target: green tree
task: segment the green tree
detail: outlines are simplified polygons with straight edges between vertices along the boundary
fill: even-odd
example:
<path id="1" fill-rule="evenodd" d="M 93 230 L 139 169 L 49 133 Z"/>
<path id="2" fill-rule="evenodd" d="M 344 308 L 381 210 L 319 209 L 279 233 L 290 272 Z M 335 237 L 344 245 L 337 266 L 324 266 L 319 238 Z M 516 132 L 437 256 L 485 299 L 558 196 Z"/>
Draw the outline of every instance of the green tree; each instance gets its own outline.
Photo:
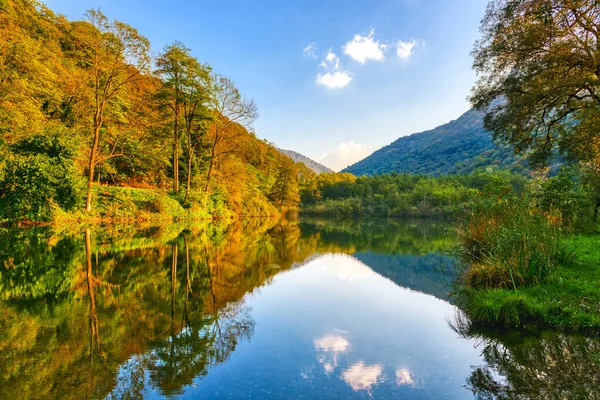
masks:
<path id="1" fill-rule="evenodd" d="M 156 73 L 162 81 L 163 85 L 159 93 L 160 102 L 172 112 L 173 123 L 172 127 L 173 131 L 173 191 L 179 194 L 179 153 L 180 127 L 186 81 L 186 71 L 189 67 L 195 61 L 189 53 L 189 49 L 180 42 L 176 42 L 167 46 L 159 56 L 156 61 L 157 69 Z"/>
<path id="2" fill-rule="evenodd" d="M 68 135 L 65 135 L 64 130 L 57 129 L 52 131 L 34 135 L 18 142 L 11 146 L 13 156 L 7 163 L 8 173 L 0 183 L 0 216 L 14 220 L 28 219 L 33 221 L 50 220 L 52 213 L 52 205 L 56 204 L 66 210 L 72 209 L 77 203 L 81 188 L 79 175 L 74 165 L 73 159 L 75 152 L 75 146 L 67 141 Z"/>
<path id="3" fill-rule="evenodd" d="M 110 21 L 98 10 L 91 10 L 86 13 L 86 19 L 92 27 L 83 39 L 86 49 L 84 62 L 90 65 L 90 73 L 85 77 L 92 92 L 92 122 L 91 143 L 88 164 L 88 178 L 86 202 L 85 208 L 87 212 L 91 211 L 92 191 L 94 176 L 94 169 L 98 164 L 106 159 L 122 155 L 113 152 L 109 155 L 103 156 L 99 155 L 102 131 L 104 127 L 106 110 L 120 108 L 120 95 L 148 68 L 150 61 L 149 52 L 150 42 L 138 33 L 136 29 L 120 21 Z"/>
<path id="4" fill-rule="evenodd" d="M 212 120 L 212 116 L 208 108 L 212 97 L 211 86 L 210 66 L 206 65 L 201 65 L 196 59 L 192 59 L 184 72 L 185 76 L 185 83 L 183 101 L 183 111 L 185 124 L 186 152 L 185 154 L 187 166 L 187 181 L 185 199 L 187 203 L 191 186 L 193 160 L 196 153 L 206 137 L 207 132 L 208 122 Z"/>
<path id="5" fill-rule="evenodd" d="M 568 157 L 599 165 L 600 151 L 600 132 L 597 128 L 600 120 L 600 9 L 597 0 L 492 0 L 489 5 L 481 26 L 482 38 L 476 43 L 473 53 L 475 70 L 480 76 L 469 99 L 475 108 L 487 111 L 483 125 L 492 132 L 495 139 L 500 139 L 512 144 L 517 152 L 530 152 L 530 159 L 536 165 L 545 165 L 557 147 Z"/>

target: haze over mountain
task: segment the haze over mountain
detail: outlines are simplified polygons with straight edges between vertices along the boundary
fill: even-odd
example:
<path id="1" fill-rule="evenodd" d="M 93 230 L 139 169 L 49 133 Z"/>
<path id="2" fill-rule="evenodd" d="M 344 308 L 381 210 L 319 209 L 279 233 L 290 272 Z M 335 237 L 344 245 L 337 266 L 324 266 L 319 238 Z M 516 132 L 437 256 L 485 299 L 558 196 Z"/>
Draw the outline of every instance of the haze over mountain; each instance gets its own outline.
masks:
<path id="1" fill-rule="evenodd" d="M 279 151 L 284 154 L 291 158 L 295 162 L 299 162 L 303 164 L 314 172 L 318 174 L 322 173 L 333 172 L 333 170 L 301 154 L 291 150 L 280 149 L 278 148 Z"/>
<path id="2" fill-rule="evenodd" d="M 372 175 L 396 172 L 401 173 L 405 172 L 409 173 L 433 175 L 448 174 L 466 174 L 479 167 L 494 166 L 503 169 L 508 169 L 514 172 L 520 172 L 527 168 L 526 160 L 514 154 L 511 148 L 494 143 L 489 132 L 483 128 L 483 113 L 473 110 L 469 110 L 457 119 L 431 130 L 402 137 L 378 150 L 369 156 L 343 170 L 358 175 Z"/>

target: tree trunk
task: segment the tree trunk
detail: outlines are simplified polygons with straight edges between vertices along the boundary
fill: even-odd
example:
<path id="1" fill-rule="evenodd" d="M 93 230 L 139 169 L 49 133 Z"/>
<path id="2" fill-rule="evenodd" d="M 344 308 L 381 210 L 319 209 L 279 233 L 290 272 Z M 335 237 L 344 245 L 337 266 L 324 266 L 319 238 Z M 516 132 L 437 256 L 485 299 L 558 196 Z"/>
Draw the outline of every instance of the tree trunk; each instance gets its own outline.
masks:
<path id="1" fill-rule="evenodd" d="M 173 189 L 176 194 L 179 193 L 179 137 L 178 133 L 179 128 L 178 126 L 179 114 L 178 110 L 175 111 L 174 132 L 173 155 L 173 166 L 174 172 L 173 180 L 174 178 L 173 185 Z"/>
<path id="2" fill-rule="evenodd" d="M 86 270 L 86 274 L 90 307 L 90 313 L 89 317 L 90 327 L 90 365 L 93 361 L 94 348 L 95 346 L 100 353 L 100 345 L 99 326 L 95 303 L 94 288 L 91 257 L 91 233 L 89 228 L 85 230 Z"/>
<path id="3" fill-rule="evenodd" d="M 184 202 L 188 201 L 189 192 L 191 187 L 191 178 L 192 160 L 193 152 L 189 150 L 188 149 L 187 172 L 187 181 L 186 192 Z"/>
<path id="4" fill-rule="evenodd" d="M 88 214 L 91 210 L 92 193 L 92 189 L 94 177 L 94 169 L 95 167 L 100 134 L 101 120 L 97 117 L 95 117 L 94 128 L 94 139 L 90 153 L 89 162 L 89 170 L 87 188 L 87 192 L 85 209 Z"/>
<path id="5" fill-rule="evenodd" d="M 205 187 L 205 191 L 208 191 L 209 184 L 211 176 L 213 165 L 214 158 L 215 154 L 215 147 L 214 144 L 211 153 L 207 175 Z"/>
<path id="6" fill-rule="evenodd" d="M 600 206 L 600 198 L 598 198 L 597 197 L 596 202 L 594 209 L 594 213 L 593 215 L 594 217 L 594 221 L 597 222 L 598 222 L 598 218 Z"/>
<path id="7" fill-rule="evenodd" d="M 170 356 L 169 358 L 172 363 L 174 359 L 175 349 L 175 328 L 174 309 L 176 284 L 177 264 L 178 248 L 177 244 L 172 244 L 172 256 L 171 279 L 171 321 L 170 326 L 171 336 Z"/>

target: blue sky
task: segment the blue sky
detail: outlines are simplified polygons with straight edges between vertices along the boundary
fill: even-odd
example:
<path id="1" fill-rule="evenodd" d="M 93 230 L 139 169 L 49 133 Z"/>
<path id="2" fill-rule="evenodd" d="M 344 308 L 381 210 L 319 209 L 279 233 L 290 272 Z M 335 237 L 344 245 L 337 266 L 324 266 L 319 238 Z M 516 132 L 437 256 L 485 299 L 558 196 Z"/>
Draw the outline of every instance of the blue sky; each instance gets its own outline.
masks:
<path id="1" fill-rule="evenodd" d="M 485 11 L 487 0 L 255 0 L 169 1 L 137 0 L 46 0 L 47 6 L 71 19 L 80 19 L 87 9 L 100 8 L 108 17 L 129 23 L 151 40 L 153 51 L 158 52 L 166 45 L 176 40 L 182 41 L 200 61 L 211 64 L 214 70 L 232 78 L 243 93 L 257 102 L 260 115 L 254 126 L 257 136 L 264 138 L 280 147 L 297 151 L 338 170 L 404 135 L 433 128 L 456 118 L 469 108 L 466 98 L 476 78 L 471 69 L 470 51 L 479 34 L 479 22 Z"/>

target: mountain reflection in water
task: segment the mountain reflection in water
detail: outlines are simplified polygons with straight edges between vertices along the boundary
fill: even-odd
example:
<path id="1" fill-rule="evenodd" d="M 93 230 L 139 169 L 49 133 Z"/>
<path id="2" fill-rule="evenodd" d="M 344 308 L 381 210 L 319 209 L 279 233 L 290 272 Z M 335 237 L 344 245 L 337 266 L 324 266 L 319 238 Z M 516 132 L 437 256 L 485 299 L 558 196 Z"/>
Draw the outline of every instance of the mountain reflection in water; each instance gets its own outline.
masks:
<path id="1" fill-rule="evenodd" d="M 455 260 L 447 253 L 456 243 L 452 228 L 440 222 L 303 220 L 299 222 L 258 219 L 236 224 L 205 224 L 150 226 L 71 227 L 60 230 L 44 227 L 2 230 L 0 238 L 0 398 L 160 398 L 164 397 L 243 398 L 394 398 L 402 395 L 420 398 L 472 398 L 474 394 L 483 398 L 551 398 L 551 392 L 541 389 L 549 384 L 564 398 L 598 396 L 598 341 L 553 333 L 523 341 L 508 340 L 506 336 L 452 330 L 447 321 L 457 310 L 447 302 Z M 567 377 L 578 373 L 583 378 L 562 382 L 560 373 Z"/>

